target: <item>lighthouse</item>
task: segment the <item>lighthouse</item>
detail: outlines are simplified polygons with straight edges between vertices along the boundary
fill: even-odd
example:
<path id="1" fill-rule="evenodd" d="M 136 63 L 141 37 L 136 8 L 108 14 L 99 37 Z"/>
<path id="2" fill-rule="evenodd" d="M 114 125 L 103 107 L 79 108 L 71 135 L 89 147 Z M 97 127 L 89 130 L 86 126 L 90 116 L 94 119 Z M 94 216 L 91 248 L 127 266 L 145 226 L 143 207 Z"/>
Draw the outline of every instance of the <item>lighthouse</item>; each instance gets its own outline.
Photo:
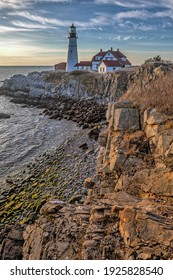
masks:
<path id="1" fill-rule="evenodd" d="M 68 39 L 69 39 L 68 51 L 67 60 L 66 71 L 69 72 L 74 70 L 74 66 L 78 63 L 78 59 L 77 44 L 77 37 L 76 28 L 72 23 L 72 26 L 70 26 L 69 31 Z"/>

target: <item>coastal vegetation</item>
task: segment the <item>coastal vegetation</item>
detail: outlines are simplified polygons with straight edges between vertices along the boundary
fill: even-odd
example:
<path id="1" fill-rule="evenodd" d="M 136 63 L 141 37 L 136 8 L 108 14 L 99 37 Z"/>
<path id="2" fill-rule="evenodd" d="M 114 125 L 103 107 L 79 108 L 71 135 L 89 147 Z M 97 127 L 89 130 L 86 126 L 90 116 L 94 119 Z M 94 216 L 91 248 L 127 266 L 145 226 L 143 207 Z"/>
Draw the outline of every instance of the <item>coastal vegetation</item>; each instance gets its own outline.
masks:
<path id="1" fill-rule="evenodd" d="M 143 111 L 148 108 L 157 108 L 158 110 L 159 111 L 168 115 L 171 115 L 173 111 L 173 70 L 165 75 L 163 75 L 160 77 L 155 79 L 148 83 L 141 86 L 140 88 L 138 87 L 133 88 L 133 92 L 131 91 L 127 92 L 122 98 L 122 100 L 128 99 L 132 101 L 135 105 L 140 107 Z"/>

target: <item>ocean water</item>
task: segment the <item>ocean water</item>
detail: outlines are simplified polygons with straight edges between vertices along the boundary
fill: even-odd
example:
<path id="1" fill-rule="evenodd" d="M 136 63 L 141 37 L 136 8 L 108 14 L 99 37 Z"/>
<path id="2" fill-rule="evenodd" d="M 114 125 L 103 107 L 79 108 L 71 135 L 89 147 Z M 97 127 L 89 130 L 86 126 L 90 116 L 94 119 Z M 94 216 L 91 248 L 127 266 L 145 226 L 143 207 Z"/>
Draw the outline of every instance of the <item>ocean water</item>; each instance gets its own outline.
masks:
<path id="1" fill-rule="evenodd" d="M 77 128 L 76 124 L 70 121 L 63 120 L 61 121 L 50 119 L 46 116 L 42 114 L 42 110 L 31 106 L 26 106 L 21 104 L 17 104 L 10 102 L 10 97 L 0 96 L 0 113 L 5 113 L 10 115 L 9 119 L 0 118 L 0 180 L 5 176 L 17 171 L 21 167 L 28 162 L 32 161 L 35 156 L 43 154 L 44 152 L 55 148 L 66 139 L 75 133 L 80 128 Z M 27 69 L 17 67 L 17 69 L 13 68 L 13 74 L 35 71 L 36 67 Z M 2 75 L 2 66 L 0 69 L 1 77 L 8 78 L 4 75 L 7 70 L 7 74 L 12 73 L 12 69 L 5 69 Z M 18 73 L 18 69 L 20 70 Z"/>
<path id="2" fill-rule="evenodd" d="M 9 78 L 14 75 L 19 74 L 27 75 L 28 74 L 31 72 L 38 71 L 38 72 L 45 71 L 49 71 L 53 70 L 53 67 L 51 66 L 0 66 L 0 86 L 2 85 L 4 80 Z"/>

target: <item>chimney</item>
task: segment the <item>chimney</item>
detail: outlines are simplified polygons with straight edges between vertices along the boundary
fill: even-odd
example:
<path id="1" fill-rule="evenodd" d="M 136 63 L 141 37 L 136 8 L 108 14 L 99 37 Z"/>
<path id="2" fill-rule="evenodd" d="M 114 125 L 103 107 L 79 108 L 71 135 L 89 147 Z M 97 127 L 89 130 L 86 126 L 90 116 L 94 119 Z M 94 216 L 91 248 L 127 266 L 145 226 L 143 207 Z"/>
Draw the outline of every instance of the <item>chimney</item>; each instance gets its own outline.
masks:
<path id="1" fill-rule="evenodd" d="M 119 51 L 119 48 L 117 48 L 117 51 Z"/>
<path id="2" fill-rule="evenodd" d="M 111 47 L 111 51 L 113 51 L 113 47 Z"/>
<path id="3" fill-rule="evenodd" d="M 102 52 L 102 49 L 100 49 L 100 52 Z"/>

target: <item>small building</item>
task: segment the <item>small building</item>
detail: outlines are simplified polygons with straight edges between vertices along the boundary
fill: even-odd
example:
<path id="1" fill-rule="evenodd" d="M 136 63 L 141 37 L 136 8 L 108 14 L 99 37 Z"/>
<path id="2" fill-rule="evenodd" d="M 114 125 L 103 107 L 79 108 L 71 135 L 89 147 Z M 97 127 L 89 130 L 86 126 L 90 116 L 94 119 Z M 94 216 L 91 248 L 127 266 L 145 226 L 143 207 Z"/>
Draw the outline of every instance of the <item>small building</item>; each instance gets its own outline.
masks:
<path id="1" fill-rule="evenodd" d="M 66 69 L 66 62 L 62 62 L 60 63 L 59 63 L 55 65 L 54 64 L 54 69 L 57 70 L 65 71 Z"/>
<path id="2" fill-rule="evenodd" d="M 74 68 L 76 70 L 91 70 L 92 68 L 92 62 L 90 61 L 81 61 L 75 65 Z"/>
<path id="3" fill-rule="evenodd" d="M 102 60 L 98 66 L 98 72 L 101 73 L 113 72 L 119 70 L 121 70 L 123 66 L 122 65 L 119 61 L 115 60 Z"/>
<path id="4" fill-rule="evenodd" d="M 131 65 L 131 64 L 128 60 L 126 56 L 118 49 L 115 52 L 112 47 L 111 49 L 107 51 L 102 51 L 104 50 L 100 49 L 100 52 L 93 56 L 92 61 L 92 70 L 94 71 L 98 71 L 99 66 L 102 60 L 103 61 L 117 61 L 121 64 L 121 68 L 124 67 L 130 67 Z M 114 66 L 107 67 L 107 69 L 111 69 L 114 68 Z M 105 64 L 104 68 L 106 66 Z M 103 67 L 102 65 L 101 67 Z M 119 67 L 118 65 L 117 67 Z M 111 71 L 113 70 L 109 70 Z"/>

